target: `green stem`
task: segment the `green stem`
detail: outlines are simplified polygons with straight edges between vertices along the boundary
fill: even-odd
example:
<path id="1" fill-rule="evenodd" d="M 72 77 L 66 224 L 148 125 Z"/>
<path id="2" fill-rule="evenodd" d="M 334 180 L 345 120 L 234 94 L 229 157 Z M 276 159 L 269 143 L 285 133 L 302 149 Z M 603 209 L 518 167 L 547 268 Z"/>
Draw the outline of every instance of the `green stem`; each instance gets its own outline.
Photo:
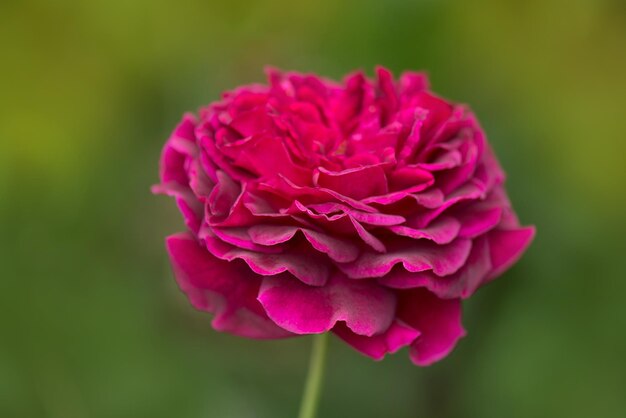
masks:
<path id="1" fill-rule="evenodd" d="M 298 417 L 301 418 L 315 418 L 317 407 L 319 400 L 321 391 L 327 347 L 328 333 L 313 335 L 313 345 L 309 364 L 309 368 L 302 400 Z"/>

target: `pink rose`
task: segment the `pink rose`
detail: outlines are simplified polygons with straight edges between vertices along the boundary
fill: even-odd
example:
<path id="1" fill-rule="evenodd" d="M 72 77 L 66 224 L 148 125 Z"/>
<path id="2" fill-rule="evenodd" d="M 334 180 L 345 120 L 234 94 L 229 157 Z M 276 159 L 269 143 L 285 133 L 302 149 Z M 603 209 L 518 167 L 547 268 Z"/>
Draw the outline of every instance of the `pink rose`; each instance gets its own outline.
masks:
<path id="1" fill-rule="evenodd" d="M 253 338 L 278 338 L 331 331 L 360 352 L 377 360 L 408 345 L 412 362 L 424 366 L 444 358 L 465 333 L 461 323 L 461 301 L 508 269 L 521 255 L 534 237 L 534 227 L 521 227 L 503 188 L 505 176 L 472 112 L 465 106 L 451 103 L 430 93 L 425 74 L 406 72 L 395 82 L 388 70 L 379 67 L 375 81 L 359 73 L 350 74 L 341 84 L 312 75 L 269 71 L 269 85 L 248 85 L 224 94 L 222 99 L 200 110 L 198 117 L 186 115 L 167 141 L 161 159 L 160 182 L 153 191 L 175 197 L 189 231 L 167 237 L 167 247 L 177 281 L 196 308 L 214 314 L 212 325 L 216 330 Z"/>

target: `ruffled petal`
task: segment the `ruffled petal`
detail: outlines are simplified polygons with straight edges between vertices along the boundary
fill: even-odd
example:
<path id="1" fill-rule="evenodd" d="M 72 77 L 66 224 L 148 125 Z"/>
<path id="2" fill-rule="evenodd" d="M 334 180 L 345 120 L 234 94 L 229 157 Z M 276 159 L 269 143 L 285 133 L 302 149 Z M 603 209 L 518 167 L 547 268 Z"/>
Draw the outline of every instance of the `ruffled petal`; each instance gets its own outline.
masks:
<path id="1" fill-rule="evenodd" d="M 315 334 L 331 330 L 338 321 L 344 321 L 347 327 L 356 334 L 370 336 L 385 332 L 393 321 L 396 305 L 396 298 L 393 292 L 371 281 L 353 281 L 338 273 L 331 277 L 324 287 L 309 286 L 287 275 L 266 277 L 263 281 L 258 298 L 270 318 L 277 324 L 287 330 L 296 334 Z"/>
<path id="2" fill-rule="evenodd" d="M 488 241 L 486 237 L 480 237 L 473 242 L 471 251 L 467 260 L 461 269 L 455 273 L 451 275 L 443 277 L 438 276 L 431 271 L 415 272 L 410 272 L 403 269 L 393 269 L 389 274 L 377 280 L 383 285 L 394 288 L 401 289 L 424 287 L 441 298 L 466 298 L 472 295 L 482 283 L 487 275 L 491 270 L 491 261 Z"/>
<path id="3" fill-rule="evenodd" d="M 414 272 L 432 270 L 437 276 L 444 276 L 455 273 L 466 261 L 472 246 L 471 241 L 466 239 L 458 239 L 447 245 L 438 245 L 433 243 L 413 240 L 406 242 L 396 248 L 381 254 L 370 252 L 363 252 L 358 259 L 351 263 L 339 264 L 338 267 L 351 278 L 359 279 L 381 277 L 388 273 L 395 265 L 400 263 L 408 271 Z"/>
<path id="4" fill-rule="evenodd" d="M 357 258 L 360 249 L 355 245 L 346 240 L 332 237 L 324 233 L 301 227 L 277 225 L 258 225 L 250 227 L 248 232 L 252 242 L 264 246 L 271 246 L 289 241 L 300 231 L 313 248 L 328 255 L 333 260 L 340 262 L 350 262 Z"/>
<path id="5" fill-rule="evenodd" d="M 251 270 L 260 275 L 266 276 L 275 275 L 285 272 L 289 272 L 306 284 L 317 286 L 324 286 L 330 274 L 330 267 L 321 255 L 310 254 L 310 249 L 299 247 L 293 247 L 288 252 L 276 254 L 270 253 L 259 253 L 242 248 L 236 247 L 221 240 L 209 229 L 202 229 L 198 237 L 204 241 L 209 252 L 218 258 L 227 261 L 238 259 L 243 260 Z"/>
<path id="6" fill-rule="evenodd" d="M 168 237 L 166 243 L 176 279 L 182 291 L 186 293 L 192 305 L 197 309 L 214 313 L 212 325 L 217 331 L 227 332 L 244 337 L 264 339 L 269 338 L 281 338 L 294 335 L 279 327 L 270 320 L 256 298 L 261 281 L 260 277 L 251 272 L 242 262 L 230 263 L 217 259 L 200 246 L 189 234 L 182 233 Z"/>
<path id="7" fill-rule="evenodd" d="M 458 236 L 461 225 L 459 221 L 451 217 L 444 216 L 431 223 L 427 228 L 417 229 L 402 225 L 392 226 L 388 229 L 398 235 L 416 239 L 427 239 L 439 244 L 447 244 L 453 241 Z"/>

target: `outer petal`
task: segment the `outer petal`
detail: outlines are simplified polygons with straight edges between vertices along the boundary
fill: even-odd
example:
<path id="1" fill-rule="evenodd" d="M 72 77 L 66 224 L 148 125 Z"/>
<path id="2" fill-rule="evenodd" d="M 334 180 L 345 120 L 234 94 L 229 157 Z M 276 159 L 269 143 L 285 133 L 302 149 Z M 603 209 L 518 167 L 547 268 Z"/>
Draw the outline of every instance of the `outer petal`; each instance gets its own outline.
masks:
<path id="1" fill-rule="evenodd" d="M 398 320 L 394 320 L 389 328 L 384 333 L 369 337 L 356 334 L 349 329 L 345 324 L 339 323 L 333 328 L 333 332 L 347 343 L 360 352 L 376 360 L 382 360 L 387 353 L 393 354 L 402 348 L 411 344 L 419 337 L 420 333 L 419 331 Z"/>
<path id="2" fill-rule="evenodd" d="M 186 172 L 185 163 L 188 157 L 194 157 L 197 153 L 197 148 L 195 142 L 194 127 L 195 129 L 195 119 L 191 114 L 186 114 L 169 138 L 162 152 L 160 164 L 160 178 L 163 183 L 174 181 L 184 185 L 188 184 L 189 179 Z"/>
<path id="3" fill-rule="evenodd" d="M 441 299 L 425 289 L 420 288 L 399 292 L 398 307 L 398 318 L 422 333 L 411 346 L 410 357 L 413 362 L 420 366 L 427 366 L 442 359 L 450 353 L 459 339 L 466 334 L 461 324 L 461 304 L 459 299 Z"/>
<path id="4" fill-rule="evenodd" d="M 338 273 L 331 277 L 326 285 L 321 287 L 308 286 L 288 275 L 266 277 L 263 281 L 258 298 L 270 318 L 277 324 L 287 330 L 296 334 L 315 334 L 331 330 L 338 321 L 345 321 L 347 327 L 356 334 L 370 336 L 385 332 L 389 327 L 393 319 L 396 306 L 396 298 L 393 292 L 371 281 L 353 281 Z"/>
<path id="5" fill-rule="evenodd" d="M 188 228 L 195 233 L 198 233 L 202 222 L 202 204 L 196 197 L 188 186 L 181 185 L 175 181 L 171 181 L 164 184 L 159 184 L 152 186 L 151 191 L 156 194 L 164 194 L 174 197 L 185 222 Z"/>
<path id="6" fill-rule="evenodd" d="M 492 269 L 488 276 L 487 280 L 491 280 L 501 274 L 509 268 L 518 260 L 529 245 L 534 237 L 535 233 L 535 226 L 509 230 L 498 229 L 490 231 L 487 235 L 491 251 L 491 257 Z"/>
<path id="7" fill-rule="evenodd" d="M 216 330 L 251 338 L 280 338 L 292 335 L 272 322 L 267 316 L 256 298 L 261 280 L 242 263 L 238 262 L 230 263 L 217 259 L 200 246 L 193 237 L 188 234 L 182 233 L 168 237 L 166 243 L 176 279 L 180 287 L 187 295 L 193 306 L 200 310 L 211 312 L 215 314 L 212 325 Z"/>

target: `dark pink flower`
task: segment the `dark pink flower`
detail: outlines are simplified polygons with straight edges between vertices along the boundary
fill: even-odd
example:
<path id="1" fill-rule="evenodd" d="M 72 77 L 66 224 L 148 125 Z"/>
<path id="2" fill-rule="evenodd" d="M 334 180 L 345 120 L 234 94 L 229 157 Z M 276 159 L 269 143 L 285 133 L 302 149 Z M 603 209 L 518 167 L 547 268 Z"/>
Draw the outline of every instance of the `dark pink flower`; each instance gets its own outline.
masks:
<path id="1" fill-rule="evenodd" d="M 214 329 L 251 338 L 277 338 L 331 331 L 359 351 L 377 360 L 408 345 L 413 363 L 426 366 L 446 356 L 465 332 L 461 324 L 461 301 L 509 268 L 521 255 L 534 237 L 534 227 L 521 227 L 503 188 L 505 177 L 474 115 L 464 106 L 451 103 L 430 92 L 425 74 L 407 72 L 396 82 L 388 70 L 379 67 L 374 81 L 359 73 L 349 75 L 341 84 L 311 75 L 269 71 L 269 85 L 248 85 L 224 94 L 222 99 L 201 109 L 198 116 L 186 115 L 164 146 L 161 163 L 161 182 L 153 191 L 175 197 L 189 231 L 168 237 L 167 246 L 177 281 L 195 307 L 214 314 Z"/>

